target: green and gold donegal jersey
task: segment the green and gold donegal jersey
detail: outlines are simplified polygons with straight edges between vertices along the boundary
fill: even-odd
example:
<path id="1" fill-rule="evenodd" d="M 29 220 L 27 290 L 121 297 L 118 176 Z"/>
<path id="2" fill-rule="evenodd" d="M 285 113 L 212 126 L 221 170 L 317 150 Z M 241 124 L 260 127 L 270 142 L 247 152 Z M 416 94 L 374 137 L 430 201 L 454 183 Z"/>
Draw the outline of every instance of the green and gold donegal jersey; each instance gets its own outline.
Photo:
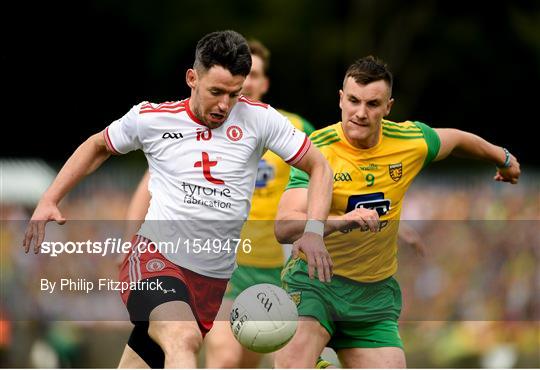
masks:
<path id="1" fill-rule="evenodd" d="M 277 267 L 283 265 L 284 259 L 282 248 L 275 238 L 274 233 L 274 222 L 280 198 L 285 189 L 289 178 L 290 166 L 273 152 L 267 151 L 259 162 L 255 188 L 252 199 L 252 204 L 248 220 L 244 227 L 242 238 L 250 238 L 252 248 L 249 253 L 245 253 L 242 248 L 238 248 L 237 260 L 238 264 L 256 267 Z M 308 121 L 297 115 L 283 110 L 279 110 L 295 127 L 309 135 L 315 130 Z"/>
<path id="2" fill-rule="evenodd" d="M 333 194 L 330 215 L 342 215 L 359 207 L 376 209 L 380 217 L 380 231 L 375 233 L 358 229 L 334 233 L 325 238 L 325 243 L 334 262 L 334 274 L 361 282 L 376 282 L 393 275 L 397 270 L 397 238 L 402 201 L 408 188 L 419 172 L 435 158 L 439 151 L 440 141 L 436 131 L 421 122 L 408 121 L 400 123 L 383 120 L 378 145 L 368 149 L 360 149 L 351 145 L 344 135 L 341 122 L 313 132 L 310 137 L 312 143 L 318 147 L 330 164 L 334 173 Z M 308 186 L 309 179 L 306 173 L 293 168 L 287 189 Z"/>

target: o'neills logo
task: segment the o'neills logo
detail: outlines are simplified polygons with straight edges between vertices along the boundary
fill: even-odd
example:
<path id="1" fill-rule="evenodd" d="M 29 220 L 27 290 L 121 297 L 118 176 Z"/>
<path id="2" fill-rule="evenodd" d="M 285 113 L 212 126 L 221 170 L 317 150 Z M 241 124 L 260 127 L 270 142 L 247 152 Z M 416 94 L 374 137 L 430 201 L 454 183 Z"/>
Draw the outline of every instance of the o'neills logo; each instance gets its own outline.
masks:
<path id="1" fill-rule="evenodd" d="M 378 170 L 378 165 L 373 163 L 371 163 L 367 166 L 360 166 L 360 169 L 366 171 L 371 171 Z"/>
<path id="2" fill-rule="evenodd" d="M 182 181 L 181 187 L 184 192 L 184 203 L 203 205 L 212 208 L 220 208 L 224 209 L 232 207 L 232 203 L 228 200 L 232 197 L 230 188 L 222 187 L 217 188 L 191 184 Z M 215 198 L 224 198 L 223 200 Z"/>

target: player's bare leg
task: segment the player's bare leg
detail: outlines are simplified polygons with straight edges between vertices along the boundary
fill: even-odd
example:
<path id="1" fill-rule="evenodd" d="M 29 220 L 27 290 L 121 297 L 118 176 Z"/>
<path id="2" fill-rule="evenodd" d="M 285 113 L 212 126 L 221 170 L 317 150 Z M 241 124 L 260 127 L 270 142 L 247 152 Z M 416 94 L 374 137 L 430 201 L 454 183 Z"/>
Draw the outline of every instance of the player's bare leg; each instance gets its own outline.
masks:
<path id="1" fill-rule="evenodd" d="M 275 368 L 313 368 L 316 363 L 318 358 L 330 339 L 330 335 L 322 325 L 315 319 L 311 317 L 302 317 L 299 318 L 297 330 L 291 341 L 283 348 L 275 353 Z"/>
<path id="2" fill-rule="evenodd" d="M 171 301 L 160 305 L 153 309 L 150 315 L 148 334 L 155 342 L 159 344 L 165 354 L 165 368 L 197 368 L 197 360 L 196 356 L 201 346 L 203 337 L 190 307 L 187 303 L 180 301 Z"/>
<path id="3" fill-rule="evenodd" d="M 359 348 L 343 349 L 338 351 L 338 356 L 344 368 L 406 368 L 405 352 L 400 347 L 382 347 L 380 348 Z"/>
<path id="4" fill-rule="evenodd" d="M 224 299 L 221 305 L 215 321 L 213 327 L 206 336 L 204 342 L 206 347 L 205 358 L 205 368 L 257 368 L 263 355 L 249 350 L 244 347 L 235 339 L 230 326 L 229 317 L 232 307 L 233 301 L 229 299 Z"/>
<path id="5" fill-rule="evenodd" d="M 119 363 L 118 368 L 123 369 L 129 368 L 144 369 L 150 368 L 146 362 L 132 349 L 127 345 L 126 345 Z"/>

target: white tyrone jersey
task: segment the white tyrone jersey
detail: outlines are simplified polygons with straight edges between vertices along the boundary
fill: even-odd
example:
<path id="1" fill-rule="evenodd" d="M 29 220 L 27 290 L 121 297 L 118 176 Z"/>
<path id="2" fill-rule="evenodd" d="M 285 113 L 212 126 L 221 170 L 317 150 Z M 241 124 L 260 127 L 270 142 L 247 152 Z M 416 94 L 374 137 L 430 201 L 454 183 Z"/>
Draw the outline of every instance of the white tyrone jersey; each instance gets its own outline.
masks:
<path id="1" fill-rule="evenodd" d="M 143 150 L 148 161 L 150 174 L 149 189 L 152 196 L 148 212 L 139 234 L 157 243 L 162 254 L 175 264 L 206 276 L 221 278 L 229 278 L 235 266 L 235 250 L 242 226 L 248 215 L 259 162 L 266 149 L 270 149 L 290 164 L 296 164 L 309 149 L 310 142 L 306 135 L 297 129 L 282 115 L 268 105 L 240 97 L 226 121 L 218 128 L 210 130 L 199 121 L 189 109 L 189 100 L 156 104 L 144 102 L 133 107 L 125 116 L 111 124 L 104 131 L 105 140 L 111 151 L 121 154 L 138 149 Z M 227 239 L 231 251 L 226 250 Z M 206 243 L 206 251 L 199 248 Z"/>

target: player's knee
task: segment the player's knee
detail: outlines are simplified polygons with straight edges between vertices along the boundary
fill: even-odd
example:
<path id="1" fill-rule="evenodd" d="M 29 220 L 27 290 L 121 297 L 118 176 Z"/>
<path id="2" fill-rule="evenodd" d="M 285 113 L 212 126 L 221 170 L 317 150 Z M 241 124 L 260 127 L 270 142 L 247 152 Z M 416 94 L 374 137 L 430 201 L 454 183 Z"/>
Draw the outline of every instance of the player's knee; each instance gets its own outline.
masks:
<path id="1" fill-rule="evenodd" d="M 299 366 L 297 365 L 298 361 L 297 357 L 296 359 L 292 356 L 288 354 L 278 352 L 275 357 L 274 362 L 274 368 L 299 368 L 301 367 L 308 368 L 304 366 Z"/>
<path id="2" fill-rule="evenodd" d="M 282 349 L 276 353 L 274 361 L 274 368 L 308 368 L 313 367 L 315 363 L 312 364 L 305 361 L 306 356 L 305 351 L 305 346 L 304 348 L 296 343 L 291 342 Z"/>
<path id="3" fill-rule="evenodd" d="M 320 353 L 316 353 L 313 344 L 313 333 L 306 330 L 297 330 L 297 331 L 292 340 L 283 348 L 276 353 L 275 360 L 275 368 L 312 368 L 316 365 L 317 358 Z"/>
<path id="4" fill-rule="evenodd" d="M 202 344 L 202 335 L 199 329 L 190 323 L 178 321 L 151 321 L 149 326 L 148 333 L 150 337 L 160 345 L 165 354 L 170 353 L 184 352 L 197 353 Z"/>
<path id="5" fill-rule="evenodd" d="M 239 368 L 240 366 L 241 354 L 235 352 L 229 351 L 223 350 L 225 349 L 220 349 L 220 350 L 211 354 L 208 354 L 208 362 L 207 367 L 216 368 Z"/>
<path id="6" fill-rule="evenodd" d="M 219 341 L 213 340 L 211 341 L 205 342 L 206 350 L 206 359 L 207 367 L 212 368 L 240 368 L 241 350 L 236 348 L 240 346 L 240 344 L 229 341 Z"/>

